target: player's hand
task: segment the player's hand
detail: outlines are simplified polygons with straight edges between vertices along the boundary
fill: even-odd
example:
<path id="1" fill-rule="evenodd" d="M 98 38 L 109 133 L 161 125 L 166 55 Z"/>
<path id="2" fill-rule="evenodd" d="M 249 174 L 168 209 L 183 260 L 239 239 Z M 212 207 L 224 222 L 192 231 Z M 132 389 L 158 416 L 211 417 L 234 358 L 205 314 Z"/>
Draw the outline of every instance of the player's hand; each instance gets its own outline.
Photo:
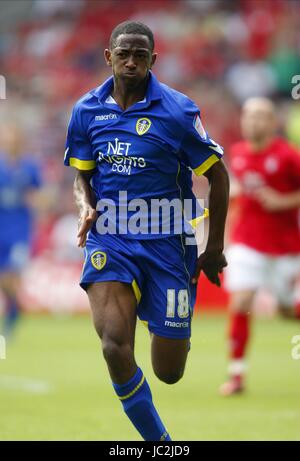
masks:
<path id="1" fill-rule="evenodd" d="M 222 252 L 206 251 L 200 255 L 197 261 L 196 270 L 194 275 L 192 279 L 192 283 L 196 284 L 202 270 L 206 276 L 211 283 L 216 284 L 219 288 L 221 285 L 220 279 L 218 274 L 223 272 L 223 268 L 227 266 L 227 262 L 225 256 Z"/>
<path id="2" fill-rule="evenodd" d="M 90 230 L 93 224 L 97 219 L 98 215 L 97 216 L 97 211 L 93 208 L 89 206 L 85 206 L 87 207 L 84 207 L 79 217 L 77 240 L 77 246 L 82 248 L 85 247 L 86 243 L 86 239 L 88 231 Z"/>
<path id="3" fill-rule="evenodd" d="M 262 187 L 258 189 L 257 189 L 255 193 L 255 196 L 265 210 L 270 211 L 279 211 L 284 209 L 285 207 L 285 199 L 284 195 L 277 191 L 269 187 Z"/>

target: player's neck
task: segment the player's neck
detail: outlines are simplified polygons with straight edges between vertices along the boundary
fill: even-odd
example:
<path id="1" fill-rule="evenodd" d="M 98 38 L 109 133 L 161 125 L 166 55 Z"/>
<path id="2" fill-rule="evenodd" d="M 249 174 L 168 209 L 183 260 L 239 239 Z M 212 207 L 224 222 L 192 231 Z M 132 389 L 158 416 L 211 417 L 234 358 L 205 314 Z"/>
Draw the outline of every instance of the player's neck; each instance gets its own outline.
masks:
<path id="1" fill-rule="evenodd" d="M 135 103 L 144 99 L 147 87 L 148 79 L 148 77 L 137 85 L 131 86 L 126 85 L 123 80 L 118 79 L 114 79 L 114 88 L 112 92 L 112 96 L 120 107 L 124 110 L 128 109 L 131 106 L 135 104 Z"/>
<path id="2" fill-rule="evenodd" d="M 250 140 L 248 141 L 252 152 L 257 152 L 261 151 L 267 148 L 271 143 L 273 138 L 272 137 L 269 137 L 265 138 L 257 140 Z"/>

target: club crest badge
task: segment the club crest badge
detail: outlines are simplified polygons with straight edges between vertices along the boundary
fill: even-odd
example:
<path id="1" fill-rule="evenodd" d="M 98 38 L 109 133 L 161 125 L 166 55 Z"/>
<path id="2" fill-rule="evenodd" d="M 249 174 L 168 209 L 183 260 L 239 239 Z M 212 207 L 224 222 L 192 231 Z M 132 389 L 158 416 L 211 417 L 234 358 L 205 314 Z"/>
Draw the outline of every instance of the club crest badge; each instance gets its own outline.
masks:
<path id="1" fill-rule="evenodd" d="M 148 118 L 141 118 L 137 120 L 136 126 L 136 130 L 137 132 L 140 136 L 146 133 L 149 129 L 152 123 Z"/>
<path id="2" fill-rule="evenodd" d="M 91 256 L 91 262 L 94 268 L 95 268 L 98 270 L 100 270 L 105 266 L 106 262 L 106 253 L 99 251 L 95 251 Z"/>

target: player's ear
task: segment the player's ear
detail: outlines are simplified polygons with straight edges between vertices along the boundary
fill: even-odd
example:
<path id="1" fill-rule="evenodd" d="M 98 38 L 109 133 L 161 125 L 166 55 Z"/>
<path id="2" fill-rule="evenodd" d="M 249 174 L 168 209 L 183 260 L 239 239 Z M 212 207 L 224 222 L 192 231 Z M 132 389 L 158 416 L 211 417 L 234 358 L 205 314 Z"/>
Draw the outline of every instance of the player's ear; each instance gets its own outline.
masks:
<path id="1" fill-rule="evenodd" d="M 111 50 L 107 49 L 105 49 L 104 54 L 104 56 L 106 63 L 108 66 L 112 66 L 111 55 Z"/>
<path id="2" fill-rule="evenodd" d="M 152 68 L 152 66 L 153 66 L 155 62 L 157 57 L 157 53 L 152 53 L 151 62 L 150 68 Z"/>

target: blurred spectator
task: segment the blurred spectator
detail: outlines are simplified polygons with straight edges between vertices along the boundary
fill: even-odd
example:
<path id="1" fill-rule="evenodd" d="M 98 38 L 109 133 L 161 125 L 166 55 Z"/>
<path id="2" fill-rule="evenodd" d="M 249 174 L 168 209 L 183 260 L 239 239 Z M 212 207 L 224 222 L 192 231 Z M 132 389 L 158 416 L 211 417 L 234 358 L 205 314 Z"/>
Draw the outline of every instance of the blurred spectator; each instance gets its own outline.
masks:
<path id="1" fill-rule="evenodd" d="M 67 14 L 78 13 L 80 12 L 84 5 L 84 0 L 71 0 L 73 1 L 67 0 L 44 0 L 42 1 L 38 0 L 34 0 L 33 13 L 40 17 L 48 18 L 61 13 Z"/>
<path id="2" fill-rule="evenodd" d="M 262 61 L 257 61 L 253 62 L 249 61 L 239 61 L 231 66 L 226 77 L 226 82 L 231 92 L 239 101 L 241 103 L 252 96 L 270 96 L 275 93 L 276 85 L 275 76 L 270 66 L 266 63 Z"/>

